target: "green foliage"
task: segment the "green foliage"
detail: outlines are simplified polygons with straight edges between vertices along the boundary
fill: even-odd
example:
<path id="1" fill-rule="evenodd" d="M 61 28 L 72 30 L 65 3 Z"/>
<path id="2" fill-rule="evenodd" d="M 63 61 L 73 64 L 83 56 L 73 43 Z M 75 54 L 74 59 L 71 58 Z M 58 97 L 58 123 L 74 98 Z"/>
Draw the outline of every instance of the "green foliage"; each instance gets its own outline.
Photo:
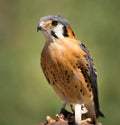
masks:
<path id="1" fill-rule="evenodd" d="M 52 14 L 58 14 L 68 19 L 76 34 L 78 38 L 86 44 L 91 52 L 94 58 L 98 73 L 99 91 L 99 96 L 100 100 L 101 108 L 107 118 L 99 120 L 105 125 L 111 125 L 118 124 L 120 121 L 119 115 L 120 109 L 120 96 L 119 83 L 120 81 L 119 76 L 120 72 L 119 68 L 120 60 L 120 30 L 119 26 L 120 18 L 120 2 L 117 0 L 95 0 L 97 1 L 89 0 L 58 0 L 60 1 L 52 0 L 53 1 L 47 0 L 24 1 L 22 0 L 5 0 L 1 1 L 0 8 L 0 125 L 34 125 L 40 122 L 45 120 L 45 116 L 50 114 L 54 115 L 60 111 L 61 102 L 48 84 L 41 70 L 39 62 L 40 53 L 44 45 L 45 40 L 42 34 L 36 32 L 37 25 L 41 16 Z"/>

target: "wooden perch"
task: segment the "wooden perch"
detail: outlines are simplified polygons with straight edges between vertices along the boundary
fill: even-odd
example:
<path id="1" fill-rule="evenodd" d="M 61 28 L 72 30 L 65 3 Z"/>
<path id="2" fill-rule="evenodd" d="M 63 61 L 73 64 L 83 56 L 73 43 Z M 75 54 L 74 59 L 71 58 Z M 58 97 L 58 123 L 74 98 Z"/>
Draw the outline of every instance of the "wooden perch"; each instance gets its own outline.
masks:
<path id="1" fill-rule="evenodd" d="M 38 125 L 75 125 L 74 114 L 71 114 L 73 113 L 66 111 L 68 110 L 63 109 L 62 111 L 62 115 L 56 115 L 56 118 L 58 119 L 54 119 L 49 116 L 46 117 L 46 122 L 45 123 L 41 123 Z M 84 120 L 83 119 L 80 125 L 94 125 L 90 123 L 91 119 L 89 118 L 88 118 Z M 96 125 L 103 125 L 101 123 L 97 123 Z"/>

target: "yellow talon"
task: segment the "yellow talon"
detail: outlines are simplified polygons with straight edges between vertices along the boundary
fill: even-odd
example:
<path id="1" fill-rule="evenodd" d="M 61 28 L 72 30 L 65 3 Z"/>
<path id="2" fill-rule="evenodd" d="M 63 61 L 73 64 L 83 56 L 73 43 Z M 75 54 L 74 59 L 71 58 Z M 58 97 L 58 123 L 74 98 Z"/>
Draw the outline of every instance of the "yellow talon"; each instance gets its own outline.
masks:
<path id="1" fill-rule="evenodd" d="M 46 119 L 48 123 L 51 123 L 56 122 L 54 119 L 49 116 L 46 116 Z"/>
<path id="2" fill-rule="evenodd" d="M 84 122 L 88 123 L 91 122 L 91 118 L 87 118 L 87 119 L 81 121 L 81 123 L 86 123 Z"/>
<path id="3" fill-rule="evenodd" d="M 60 115 L 56 114 L 56 117 L 59 119 L 57 120 L 65 121 Z"/>

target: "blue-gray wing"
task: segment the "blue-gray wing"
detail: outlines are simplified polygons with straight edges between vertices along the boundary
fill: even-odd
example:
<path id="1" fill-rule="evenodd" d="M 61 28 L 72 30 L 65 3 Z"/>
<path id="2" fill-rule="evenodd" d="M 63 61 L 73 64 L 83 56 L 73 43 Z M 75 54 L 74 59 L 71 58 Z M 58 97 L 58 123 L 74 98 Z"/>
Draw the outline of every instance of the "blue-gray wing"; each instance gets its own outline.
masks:
<path id="1" fill-rule="evenodd" d="M 93 61 L 93 59 L 92 59 L 90 54 L 88 50 L 84 44 L 80 43 L 80 48 L 85 52 L 85 56 L 84 56 L 87 63 L 86 69 L 84 70 L 84 74 L 85 73 L 87 78 L 89 81 L 91 85 L 93 94 L 95 107 L 96 117 L 102 116 L 103 117 L 105 116 L 103 114 L 100 110 L 99 104 L 98 93 L 97 79 L 97 75 L 95 67 Z"/>

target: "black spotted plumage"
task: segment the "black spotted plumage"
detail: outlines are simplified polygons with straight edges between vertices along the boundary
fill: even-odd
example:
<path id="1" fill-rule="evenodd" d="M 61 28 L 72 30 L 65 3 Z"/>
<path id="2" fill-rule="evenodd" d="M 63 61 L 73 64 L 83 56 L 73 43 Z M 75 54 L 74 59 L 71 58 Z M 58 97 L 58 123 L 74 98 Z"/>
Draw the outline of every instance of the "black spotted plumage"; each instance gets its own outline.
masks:
<path id="1" fill-rule="evenodd" d="M 93 59 L 91 57 L 89 52 L 86 47 L 82 42 L 80 45 L 80 46 L 82 50 L 86 53 L 86 57 L 85 55 L 86 60 L 88 63 L 87 67 L 88 69 L 86 72 L 84 69 L 84 74 L 86 74 L 86 75 L 89 80 L 91 84 L 92 89 L 94 97 L 94 101 L 95 105 L 96 115 L 97 117 L 101 116 L 104 117 L 103 113 L 99 110 L 100 106 L 99 108 L 98 92 L 97 79 L 96 69 L 92 66 L 94 66 L 93 61 Z"/>
<path id="2" fill-rule="evenodd" d="M 49 15 L 51 16 L 46 16 L 42 18 L 41 17 L 40 23 L 38 27 L 38 29 L 42 31 L 46 38 L 46 42 L 42 52 L 41 55 L 41 65 L 44 73 L 46 77 L 52 86 L 55 91 L 62 101 L 63 103 L 62 108 L 65 108 L 66 104 L 69 104 L 75 107 L 75 124 L 76 123 L 80 124 L 80 122 L 83 118 L 82 109 L 81 111 L 80 105 L 81 107 L 83 103 L 84 104 L 88 111 L 85 115 L 85 118 L 90 118 L 91 119 L 91 123 L 96 124 L 97 120 L 96 118 L 100 116 L 104 116 L 100 110 L 98 97 L 97 76 L 95 67 L 93 61 L 89 52 L 85 45 L 78 40 L 77 39 L 72 29 L 67 20 L 59 16 Z M 77 108 L 80 107 L 77 111 L 76 106 Z M 77 112 L 80 111 L 82 112 Z"/>

